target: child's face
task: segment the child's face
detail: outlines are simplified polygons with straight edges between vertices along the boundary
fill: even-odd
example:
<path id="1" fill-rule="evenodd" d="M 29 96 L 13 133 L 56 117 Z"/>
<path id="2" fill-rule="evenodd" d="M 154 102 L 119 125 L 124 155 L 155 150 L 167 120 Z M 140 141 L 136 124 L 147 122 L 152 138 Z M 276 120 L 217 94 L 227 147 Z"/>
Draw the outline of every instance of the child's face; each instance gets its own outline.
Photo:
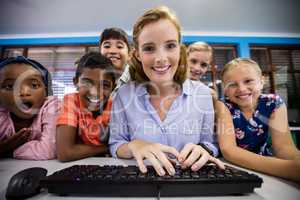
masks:
<path id="1" fill-rule="evenodd" d="M 209 52 L 205 51 L 198 51 L 196 50 L 190 53 L 189 54 L 187 60 L 188 66 L 190 69 L 190 79 L 192 80 L 199 81 L 201 78 L 207 71 L 210 65 L 211 58 L 211 54 Z"/>
<path id="2" fill-rule="evenodd" d="M 257 100 L 261 92 L 262 86 L 263 88 L 262 77 L 258 73 L 251 65 L 246 65 L 244 64 L 237 67 L 230 69 L 224 74 L 223 79 L 224 88 L 225 94 L 231 102 L 235 103 L 241 108 L 252 109 L 256 106 Z"/>
<path id="3" fill-rule="evenodd" d="M 129 50 L 126 44 L 123 40 L 117 39 L 109 39 L 103 41 L 100 47 L 100 53 L 110 59 L 116 68 L 118 70 L 122 71 L 128 60 L 129 54 Z"/>
<path id="4" fill-rule="evenodd" d="M 33 117 L 39 110 L 43 104 L 46 96 L 46 91 L 41 74 L 35 69 L 32 66 L 24 64 L 10 64 L 3 68 L 0 73 L 0 91 L 1 101 L 2 105 L 8 109 L 17 116 L 23 119 L 29 119 Z"/>
<path id="5" fill-rule="evenodd" d="M 78 79 L 79 80 L 75 80 L 75 83 L 78 88 L 78 90 L 81 100 L 86 108 L 90 111 L 98 111 L 105 103 L 108 99 L 112 91 L 113 87 L 113 82 L 110 76 L 106 75 L 104 70 L 97 68 L 92 69 L 90 68 L 84 68 L 81 74 Z"/>
<path id="6" fill-rule="evenodd" d="M 178 32 L 174 24 L 168 20 L 159 20 L 159 21 L 148 24 L 144 26 L 139 35 L 137 39 L 138 41 L 138 49 L 136 53 L 138 60 L 142 63 L 143 69 L 148 78 L 154 83 L 159 84 L 172 82 L 177 69 L 179 64 L 180 56 L 180 45 L 178 39 Z"/>

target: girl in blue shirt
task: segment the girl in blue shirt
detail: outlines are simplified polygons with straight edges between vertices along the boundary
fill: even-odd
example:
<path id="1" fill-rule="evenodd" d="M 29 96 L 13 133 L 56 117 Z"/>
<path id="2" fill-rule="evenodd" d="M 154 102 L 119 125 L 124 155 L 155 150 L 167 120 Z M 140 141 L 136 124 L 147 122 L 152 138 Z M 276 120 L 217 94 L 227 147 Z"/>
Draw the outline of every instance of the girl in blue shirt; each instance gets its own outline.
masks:
<path id="1" fill-rule="evenodd" d="M 134 51 L 130 66 L 130 73 L 132 81 L 119 89 L 114 99 L 110 124 L 111 135 L 109 141 L 111 154 L 115 157 L 124 158 L 135 158 L 141 171 L 146 173 L 147 169 L 143 161 L 146 158 L 153 166 L 158 174 L 162 176 L 166 174 L 174 175 L 175 171 L 171 158 L 179 162 L 183 168 L 191 167 L 195 172 L 202 167 L 206 162 L 211 161 L 224 168 L 223 163 L 214 157 L 217 153 L 217 148 L 213 134 L 213 128 L 214 116 L 212 100 L 209 88 L 199 82 L 194 82 L 186 79 L 187 71 L 185 50 L 181 43 L 180 25 L 175 15 L 171 13 L 167 7 L 158 7 L 147 11 L 138 19 L 133 28 L 133 35 Z"/>
<path id="2" fill-rule="evenodd" d="M 224 157 L 229 161 L 247 168 L 272 175 L 296 180 L 300 180 L 300 152 L 293 143 L 289 129 L 287 115 L 287 110 L 283 101 L 278 95 L 272 94 L 261 94 L 261 90 L 263 86 L 263 79 L 261 70 L 257 63 L 248 58 L 237 58 L 225 65 L 221 72 L 221 77 L 223 82 L 225 95 L 226 96 L 225 105 L 221 102 L 217 102 L 218 136 L 220 148 Z M 272 147 L 268 142 L 269 133 L 271 137 Z"/>

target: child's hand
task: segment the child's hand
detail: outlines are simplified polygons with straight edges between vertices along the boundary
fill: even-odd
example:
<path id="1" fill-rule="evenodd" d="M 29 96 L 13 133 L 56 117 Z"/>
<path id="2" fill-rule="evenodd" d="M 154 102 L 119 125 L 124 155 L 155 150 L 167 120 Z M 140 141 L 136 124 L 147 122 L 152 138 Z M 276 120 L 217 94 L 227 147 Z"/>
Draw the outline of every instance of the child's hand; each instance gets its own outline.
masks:
<path id="1" fill-rule="evenodd" d="M 27 128 L 23 128 L 16 133 L 9 137 L 4 141 L 3 142 L 3 147 L 5 150 L 3 151 L 11 151 L 17 148 L 28 141 L 28 139 L 31 133 L 31 129 Z"/>
<path id="2" fill-rule="evenodd" d="M 208 152 L 203 148 L 199 145 L 193 144 L 194 143 L 189 143 L 188 145 L 187 143 L 181 151 L 178 157 L 178 160 L 181 164 L 183 169 L 190 167 L 193 171 L 197 171 L 198 170 L 209 161 L 215 163 L 219 168 L 224 169 L 225 169 L 225 166 L 223 162 L 216 158 L 212 156 L 210 156 Z"/>
<path id="3" fill-rule="evenodd" d="M 128 142 L 128 147 L 136 160 L 138 165 L 141 172 L 145 173 L 147 172 L 147 168 L 143 162 L 144 159 L 148 159 L 153 166 L 156 171 L 158 175 L 162 176 L 165 175 L 165 169 L 171 175 L 175 175 L 175 170 L 172 164 L 172 160 L 171 162 L 166 154 L 166 153 L 176 157 L 177 158 L 179 154 L 177 150 L 175 148 L 165 145 L 158 143 L 152 143 L 140 140 L 134 140 L 129 143 Z"/>

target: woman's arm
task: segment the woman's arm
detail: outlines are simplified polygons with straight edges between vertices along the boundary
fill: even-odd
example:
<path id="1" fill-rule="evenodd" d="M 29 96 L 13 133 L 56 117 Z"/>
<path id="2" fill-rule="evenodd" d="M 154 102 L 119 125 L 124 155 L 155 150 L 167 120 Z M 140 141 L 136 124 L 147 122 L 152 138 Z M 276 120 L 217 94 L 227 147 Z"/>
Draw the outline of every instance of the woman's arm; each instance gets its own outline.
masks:
<path id="1" fill-rule="evenodd" d="M 108 149 L 106 145 L 96 146 L 86 144 L 78 143 L 78 139 L 77 128 L 75 127 L 70 126 L 66 125 L 59 125 L 56 130 L 57 131 L 56 135 L 57 155 L 58 159 L 61 161 L 69 161 L 76 160 L 92 156 L 99 154 L 106 153 Z"/>
<path id="2" fill-rule="evenodd" d="M 294 160 L 285 160 L 277 158 L 271 157 L 262 156 L 251 152 L 241 148 L 237 146 L 236 141 L 233 124 L 232 117 L 228 109 L 223 103 L 219 101 L 216 105 L 217 127 L 217 131 L 220 148 L 225 159 L 237 165 L 257 171 L 272 175 L 299 181 L 300 179 L 300 171 L 299 158 Z"/>

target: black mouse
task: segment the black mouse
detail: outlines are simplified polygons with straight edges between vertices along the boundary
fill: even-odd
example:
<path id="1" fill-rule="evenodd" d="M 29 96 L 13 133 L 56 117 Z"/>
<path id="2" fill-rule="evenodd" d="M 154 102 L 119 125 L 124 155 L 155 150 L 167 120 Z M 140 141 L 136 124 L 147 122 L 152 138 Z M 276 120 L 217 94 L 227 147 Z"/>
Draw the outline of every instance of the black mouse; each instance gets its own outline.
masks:
<path id="1" fill-rule="evenodd" d="M 22 199 L 30 197 L 40 192 L 40 187 L 39 183 L 41 179 L 45 177 L 47 173 L 47 170 L 43 168 L 37 167 L 33 167 L 35 168 L 28 168 L 21 171 L 12 176 L 8 184 L 6 192 L 6 198 L 9 199 Z"/>

